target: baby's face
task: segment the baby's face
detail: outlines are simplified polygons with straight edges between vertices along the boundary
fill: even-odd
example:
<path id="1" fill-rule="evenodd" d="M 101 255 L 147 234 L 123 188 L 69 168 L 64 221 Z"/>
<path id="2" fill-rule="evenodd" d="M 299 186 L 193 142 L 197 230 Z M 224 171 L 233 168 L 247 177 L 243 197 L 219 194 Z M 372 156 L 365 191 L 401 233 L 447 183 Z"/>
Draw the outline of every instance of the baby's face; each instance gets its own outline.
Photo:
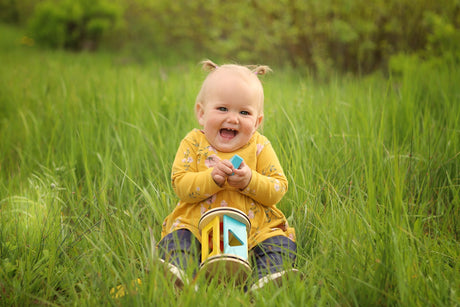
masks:
<path id="1" fill-rule="evenodd" d="M 210 82 L 203 102 L 196 105 L 197 117 L 200 125 L 203 126 L 204 133 L 207 139 L 214 148 L 222 152 L 232 152 L 244 146 L 250 139 L 262 121 L 263 117 L 260 113 L 258 94 L 253 84 L 248 83 L 230 72 L 222 72 L 206 82 Z"/>

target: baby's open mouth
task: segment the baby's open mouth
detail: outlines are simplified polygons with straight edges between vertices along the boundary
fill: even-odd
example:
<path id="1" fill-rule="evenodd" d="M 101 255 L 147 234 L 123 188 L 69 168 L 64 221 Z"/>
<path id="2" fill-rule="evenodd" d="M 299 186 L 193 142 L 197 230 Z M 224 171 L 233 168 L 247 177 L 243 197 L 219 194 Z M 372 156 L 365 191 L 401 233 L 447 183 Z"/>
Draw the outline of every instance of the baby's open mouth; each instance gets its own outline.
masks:
<path id="1" fill-rule="evenodd" d="M 224 128 L 222 129 L 220 129 L 220 133 L 221 137 L 226 138 L 231 138 L 235 137 L 238 132 L 238 131 L 232 129 L 228 129 Z"/>

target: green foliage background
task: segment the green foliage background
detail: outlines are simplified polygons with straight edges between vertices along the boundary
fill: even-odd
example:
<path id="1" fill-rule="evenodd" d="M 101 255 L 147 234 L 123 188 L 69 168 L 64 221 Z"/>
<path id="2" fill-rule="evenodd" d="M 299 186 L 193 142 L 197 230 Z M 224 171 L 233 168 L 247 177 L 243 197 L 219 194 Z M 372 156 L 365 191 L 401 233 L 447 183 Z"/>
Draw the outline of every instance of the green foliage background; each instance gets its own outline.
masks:
<path id="1" fill-rule="evenodd" d="M 300 1 L 296 0 L 209 1 L 125 0 L 0 0 L 0 235 L 0 306 L 54 305 L 147 305 L 210 306 L 214 305 L 293 306 L 460 306 L 460 139 L 459 0 Z M 279 205 L 297 231 L 298 254 L 297 267 L 307 278 L 250 294 L 235 288 L 197 280 L 200 290 L 175 293 L 157 261 L 154 247 L 159 238 L 162 221 L 178 200 L 169 182 L 171 163 L 180 139 L 196 124 L 192 109 L 203 75 L 196 63 L 205 57 L 220 62 L 260 63 L 272 66 L 276 72 L 263 79 L 266 101 L 264 133 L 272 142 L 290 182 L 289 190 Z M 114 298 L 109 289 L 122 284 L 134 292 L 121 299 Z M 132 282 L 139 277 L 143 284 L 136 288 Z"/>
<path id="2" fill-rule="evenodd" d="M 331 77 L 320 82 L 304 69 L 279 69 L 263 78 L 266 104 L 263 134 L 271 140 L 289 180 L 289 191 L 278 205 L 297 231 L 298 254 L 297 267 L 307 278 L 250 294 L 235 288 L 198 280 L 199 292 L 189 288 L 177 295 L 163 273 L 155 254 L 155 242 L 159 240 L 162 221 L 178 201 L 170 183 L 171 164 L 181 138 L 197 124 L 193 112 L 193 103 L 204 75 L 197 64 L 178 58 L 172 64 L 156 58 L 142 63 L 126 62 L 124 55 L 100 51 L 95 53 L 42 49 L 23 37 L 22 29 L 0 26 L 0 253 L 0 306 L 56 305 L 185 306 L 331 306 L 458 306 L 460 302 L 460 141 L 458 125 L 460 118 L 459 70 L 451 57 L 422 62 L 418 56 L 392 57 L 390 75 L 379 73 L 363 76 Z M 131 280 L 142 279 L 142 287 L 121 299 L 114 298 L 109 291 L 120 284 L 135 290 Z"/>
<path id="3" fill-rule="evenodd" d="M 79 49 L 84 48 L 89 35 L 93 43 L 89 46 L 97 46 L 102 40 L 106 47 L 118 49 L 122 48 L 130 50 L 138 57 L 147 56 L 153 51 L 160 54 L 174 53 L 183 57 L 200 54 L 207 57 L 229 59 L 239 62 L 249 62 L 287 64 L 294 66 L 306 66 L 326 75 L 334 70 L 358 72 L 369 72 L 386 66 L 392 55 L 403 53 L 415 53 L 422 57 L 443 56 L 447 55 L 459 58 L 460 42 L 460 0 L 377 0 L 373 1 L 361 0 L 342 1 L 338 0 L 238 0 L 234 1 L 212 0 L 179 1 L 157 0 L 120 0 L 112 1 L 100 0 L 90 1 L 84 0 L 68 1 L 46 0 L 0 0 L 0 16 L 3 20 L 30 25 L 31 34 L 34 39 L 60 47 Z M 62 24 L 72 24 L 76 27 L 66 27 Z"/>

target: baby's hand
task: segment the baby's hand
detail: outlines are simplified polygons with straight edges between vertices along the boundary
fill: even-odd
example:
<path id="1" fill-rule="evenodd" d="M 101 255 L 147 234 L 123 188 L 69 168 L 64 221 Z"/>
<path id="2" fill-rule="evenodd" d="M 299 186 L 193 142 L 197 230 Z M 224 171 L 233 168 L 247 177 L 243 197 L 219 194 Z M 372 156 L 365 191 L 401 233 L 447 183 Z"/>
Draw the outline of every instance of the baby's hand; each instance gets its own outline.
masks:
<path id="1" fill-rule="evenodd" d="M 230 174 L 227 178 L 227 180 L 230 186 L 241 189 L 242 190 L 246 188 L 249 184 L 251 180 L 252 176 L 252 171 L 243 161 L 238 169 L 233 169 L 233 175 Z"/>
<path id="2" fill-rule="evenodd" d="M 232 163 L 228 160 L 223 160 L 218 162 L 217 162 L 213 169 L 211 173 L 211 175 L 216 184 L 220 186 L 223 186 L 228 177 L 233 173 L 233 167 Z"/>

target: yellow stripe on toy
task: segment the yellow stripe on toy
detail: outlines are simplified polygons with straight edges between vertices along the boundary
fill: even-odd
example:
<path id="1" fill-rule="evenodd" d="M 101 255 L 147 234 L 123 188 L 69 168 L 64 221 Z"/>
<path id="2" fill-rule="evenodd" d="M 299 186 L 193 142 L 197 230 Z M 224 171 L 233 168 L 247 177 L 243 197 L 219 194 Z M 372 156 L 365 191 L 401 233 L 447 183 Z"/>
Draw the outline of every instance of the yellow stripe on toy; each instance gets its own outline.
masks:
<path id="1" fill-rule="evenodd" d="M 220 220 L 217 215 L 212 221 L 203 228 L 202 233 L 202 262 L 204 262 L 208 257 L 215 256 L 221 253 L 220 250 Z M 209 241 L 211 237 L 212 241 L 212 246 L 209 246 Z"/>

